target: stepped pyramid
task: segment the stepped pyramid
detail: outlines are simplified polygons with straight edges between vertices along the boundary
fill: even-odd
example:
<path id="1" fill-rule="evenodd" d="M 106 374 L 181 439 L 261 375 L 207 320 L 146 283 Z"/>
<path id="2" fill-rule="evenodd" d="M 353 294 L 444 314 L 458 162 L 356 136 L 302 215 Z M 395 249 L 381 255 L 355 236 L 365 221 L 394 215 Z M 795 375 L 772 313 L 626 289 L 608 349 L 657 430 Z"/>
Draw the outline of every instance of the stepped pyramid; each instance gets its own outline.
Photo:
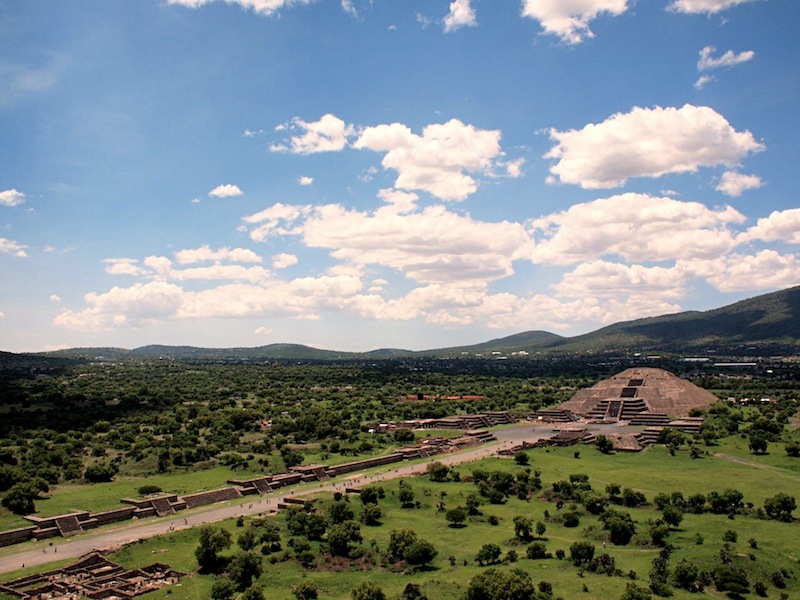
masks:
<path id="1" fill-rule="evenodd" d="M 664 424 L 655 422 L 688 417 L 693 408 L 707 409 L 718 398 L 711 393 L 665 370 L 656 368 L 631 368 L 598 383 L 590 388 L 580 390 L 568 401 L 558 407 L 562 410 L 568 410 L 583 417 L 610 420 L 638 421 L 642 424 Z"/>

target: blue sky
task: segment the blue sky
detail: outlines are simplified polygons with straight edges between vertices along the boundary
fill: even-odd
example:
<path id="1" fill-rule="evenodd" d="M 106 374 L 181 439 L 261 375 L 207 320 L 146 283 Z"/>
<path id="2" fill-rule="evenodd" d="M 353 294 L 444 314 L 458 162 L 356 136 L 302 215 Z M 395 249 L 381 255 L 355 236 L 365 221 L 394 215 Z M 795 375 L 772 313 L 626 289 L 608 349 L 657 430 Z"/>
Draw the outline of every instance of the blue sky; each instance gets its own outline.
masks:
<path id="1" fill-rule="evenodd" d="M 0 1 L 0 350 L 29 351 L 81 346 L 136 347 L 152 343 L 226 347 L 292 342 L 345 351 L 393 347 L 420 349 L 467 344 L 537 328 L 571 336 L 624 320 L 686 310 L 704 310 L 800 283 L 800 211 L 796 184 L 800 154 L 800 5 L 794 0 L 419 0 L 93 0 Z"/>

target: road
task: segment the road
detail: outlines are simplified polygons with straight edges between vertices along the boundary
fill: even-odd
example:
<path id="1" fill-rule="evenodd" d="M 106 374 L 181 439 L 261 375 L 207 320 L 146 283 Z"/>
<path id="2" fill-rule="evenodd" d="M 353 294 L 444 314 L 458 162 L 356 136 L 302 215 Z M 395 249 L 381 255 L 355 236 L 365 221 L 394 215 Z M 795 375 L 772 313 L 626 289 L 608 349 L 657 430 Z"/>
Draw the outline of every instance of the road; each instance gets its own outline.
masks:
<path id="1" fill-rule="evenodd" d="M 48 541 L 30 542 L 19 545 L 20 551 L 0 557 L 0 573 L 7 573 L 25 567 L 39 566 L 54 561 L 80 557 L 94 550 L 109 550 L 138 540 L 245 515 L 264 513 L 277 510 L 277 505 L 289 497 L 302 497 L 321 492 L 344 491 L 344 487 L 354 487 L 424 473 L 427 463 L 438 461 L 449 466 L 473 461 L 497 454 L 501 450 L 512 447 L 524 441 L 531 442 L 551 437 L 555 434 L 553 424 L 535 424 L 525 423 L 493 432 L 498 441 L 450 454 L 433 456 L 425 463 L 403 464 L 381 471 L 374 470 L 369 474 L 352 474 L 313 486 L 306 484 L 291 486 L 261 497 L 244 498 L 235 504 L 213 505 L 179 513 L 171 517 L 152 517 L 141 522 L 129 521 L 89 531 L 72 538 L 54 538 Z M 618 430 L 616 425 L 590 425 L 589 429 L 598 433 L 607 433 L 613 430 Z"/>

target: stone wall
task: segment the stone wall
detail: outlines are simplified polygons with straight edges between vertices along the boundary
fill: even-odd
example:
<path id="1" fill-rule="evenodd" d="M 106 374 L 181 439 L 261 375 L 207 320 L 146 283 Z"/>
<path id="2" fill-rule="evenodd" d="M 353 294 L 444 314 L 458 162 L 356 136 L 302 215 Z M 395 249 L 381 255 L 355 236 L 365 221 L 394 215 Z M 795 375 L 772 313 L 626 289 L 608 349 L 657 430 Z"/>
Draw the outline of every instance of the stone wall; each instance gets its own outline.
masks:
<path id="1" fill-rule="evenodd" d="M 194 508 L 198 506 L 220 502 L 241 497 L 240 491 L 233 487 L 226 487 L 204 492 L 184 496 L 181 498 L 185 501 L 188 508 Z"/>
<path id="2" fill-rule="evenodd" d="M 33 532 L 36 528 L 36 526 L 29 526 L 27 527 L 0 532 L 0 547 L 25 542 L 33 538 Z"/>

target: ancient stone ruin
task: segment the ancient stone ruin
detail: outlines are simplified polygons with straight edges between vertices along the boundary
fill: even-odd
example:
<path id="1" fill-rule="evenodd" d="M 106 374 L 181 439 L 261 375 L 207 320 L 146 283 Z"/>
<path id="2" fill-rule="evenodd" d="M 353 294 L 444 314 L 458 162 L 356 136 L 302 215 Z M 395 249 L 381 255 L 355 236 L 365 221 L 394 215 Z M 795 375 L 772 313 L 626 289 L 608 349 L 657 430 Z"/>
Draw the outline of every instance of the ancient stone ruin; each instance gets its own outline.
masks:
<path id="1" fill-rule="evenodd" d="M 631 368 L 598 383 L 590 388 L 580 390 L 568 401 L 559 406 L 560 410 L 567 411 L 589 420 L 614 421 L 626 421 L 633 425 L 665 424 L 673 420 L 689 418 L 692 409 L 706 410 L 718 399 L 713 394 L 665 370 L 656 368 Z"/>
<path id="2" fill-rule="evenodd" d="M 61 598 L 121 599 L 132 598 L 177 582 L 185 574 L 171 569 L 168 565 L 157 563 L 141 569 L 127 569 L 107 559 L 99 553 L 94 552 L 82 557 L 79 561 L 61 569 L 24 577 L 7 583 L 0 583 L 0 593 L 27 600 L 45 600 Z"/>

